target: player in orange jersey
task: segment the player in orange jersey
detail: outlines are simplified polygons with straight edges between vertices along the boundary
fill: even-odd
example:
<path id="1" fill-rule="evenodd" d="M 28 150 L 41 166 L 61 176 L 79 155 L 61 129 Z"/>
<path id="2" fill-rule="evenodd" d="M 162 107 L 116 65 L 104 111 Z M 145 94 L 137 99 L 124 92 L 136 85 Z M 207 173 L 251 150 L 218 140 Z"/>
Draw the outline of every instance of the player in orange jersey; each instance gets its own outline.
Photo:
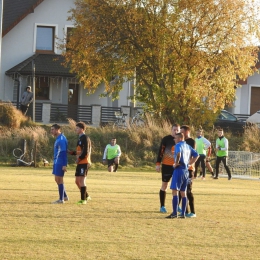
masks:
<path id="1" fill-rule="evenodd" d="M 164 213 L 168 213 L 165 207 L 166 192 L 168 185 L 173 173 L 173 171 L 174 157 L 173 159 L 175 142 L 174 140 L 175 134 L 180 132 L 180 125 L 175 123 L 172 127 L 171 131 L 171 135 L 168 135 L 162 138 L 161 144 L 159 150 L 156 163 L 156 171 L 159 172 L 161 171 L 162 177 L 162 184 L 159 192 L 160 204 L 160 212 Z"/>

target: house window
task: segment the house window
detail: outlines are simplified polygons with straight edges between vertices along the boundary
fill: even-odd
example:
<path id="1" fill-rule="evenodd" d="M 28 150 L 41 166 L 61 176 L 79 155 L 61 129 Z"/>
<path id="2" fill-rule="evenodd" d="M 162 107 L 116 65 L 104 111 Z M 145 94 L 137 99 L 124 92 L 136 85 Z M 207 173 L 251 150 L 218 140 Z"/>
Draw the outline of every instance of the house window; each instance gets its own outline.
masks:
<path id="1" fill-rule="evenodd" d="M 66 40 L 66 44 L 68 44 L 70 40 L 70 39 L 72 36 L 72 35 L 74 28 L 72 27 L 67 27 Z M 66 50 L 68 50 L 70 49 L 66 47 Z"/>
<path id="2" fill-rule="evenodd" d="M 49 93 L 50 85 L 50 81 L 48 77 L 37 77 L 35 81 L 35 99 L 38 100 L 49 100 Z"/>
<path id="3" fill-rule="evenodd" d="M 54 45 L 55 33 L 55 29 L 54 27 L 42 26 L 37 26 L 36 39 L 36 51 L 39 52 L 54 52 Z"/>

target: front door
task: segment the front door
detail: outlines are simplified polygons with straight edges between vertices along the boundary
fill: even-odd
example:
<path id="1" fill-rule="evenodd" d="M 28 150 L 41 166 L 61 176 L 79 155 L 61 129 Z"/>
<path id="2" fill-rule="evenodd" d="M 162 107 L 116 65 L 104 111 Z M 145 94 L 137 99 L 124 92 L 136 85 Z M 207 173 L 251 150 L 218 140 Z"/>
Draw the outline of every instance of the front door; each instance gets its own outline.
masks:
<path id="1" fill-rule="evenodd" d="M 68 118 L 71 118 L 76 121 L 78 120 L 77 114 L 78 108 L 78 93 L 79 85 L 77 84 L 69 84 L 68 99 Z"/>
<path id="2" fill-rule="evenodd" d="M 258 111 L 260 110 L 260 101 L 259 103 L 260 97 L 260 87 L 251 87 L 251 100 L 250 111 L 250 115 L 252 115 Z"/>

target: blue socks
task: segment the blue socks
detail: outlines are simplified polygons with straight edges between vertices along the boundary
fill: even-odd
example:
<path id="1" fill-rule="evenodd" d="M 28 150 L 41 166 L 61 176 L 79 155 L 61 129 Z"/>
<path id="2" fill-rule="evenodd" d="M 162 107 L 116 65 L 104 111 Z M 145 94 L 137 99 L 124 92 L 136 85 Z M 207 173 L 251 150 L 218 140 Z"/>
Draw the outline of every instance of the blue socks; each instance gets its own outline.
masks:
<path id="1" fill-rule="evenodd" d="M 182 197 L 182 216 L 185 216 L 187 204 L 187 197 Z"/>
<path id="2" fill-rule="evenodd" d="M 58 188 L 59 192 L 60 200 L 64 200 L 64 195 L 65 191 L 64 184 L 58 184 Z"/>
<path id="3" fill-rule="evenodd" d="M 178 203 L 179 201 L 178 196 L 173 196 L 172 202 L 173 210 L 173 215 L 177 215 L 178 207 Z"/>

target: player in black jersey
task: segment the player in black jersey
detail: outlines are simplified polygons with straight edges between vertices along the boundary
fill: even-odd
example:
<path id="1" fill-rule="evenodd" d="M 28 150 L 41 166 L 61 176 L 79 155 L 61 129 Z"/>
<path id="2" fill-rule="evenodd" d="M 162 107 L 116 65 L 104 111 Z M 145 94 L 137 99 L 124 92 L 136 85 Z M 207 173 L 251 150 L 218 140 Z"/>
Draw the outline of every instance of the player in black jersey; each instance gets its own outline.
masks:
<path id="1" fill-rule="evenodd" d="M 180 125 L 175 123 L 172 127 L 171 134 L 166 136 L 162 139 L 157 158 L 156 165 L 156 171 L 159 172 L 161 171 L 162 175 L 162 184 L 159 192 L 160 204 L 160 212 L 164 213 L 168 213 L 165 207 L 166 192 L 168 184 L 171 178 L 173 173 L 174 155 L 174 149 L 175 143 L 174 138 L 175 134 L 180 132 Z"/>

